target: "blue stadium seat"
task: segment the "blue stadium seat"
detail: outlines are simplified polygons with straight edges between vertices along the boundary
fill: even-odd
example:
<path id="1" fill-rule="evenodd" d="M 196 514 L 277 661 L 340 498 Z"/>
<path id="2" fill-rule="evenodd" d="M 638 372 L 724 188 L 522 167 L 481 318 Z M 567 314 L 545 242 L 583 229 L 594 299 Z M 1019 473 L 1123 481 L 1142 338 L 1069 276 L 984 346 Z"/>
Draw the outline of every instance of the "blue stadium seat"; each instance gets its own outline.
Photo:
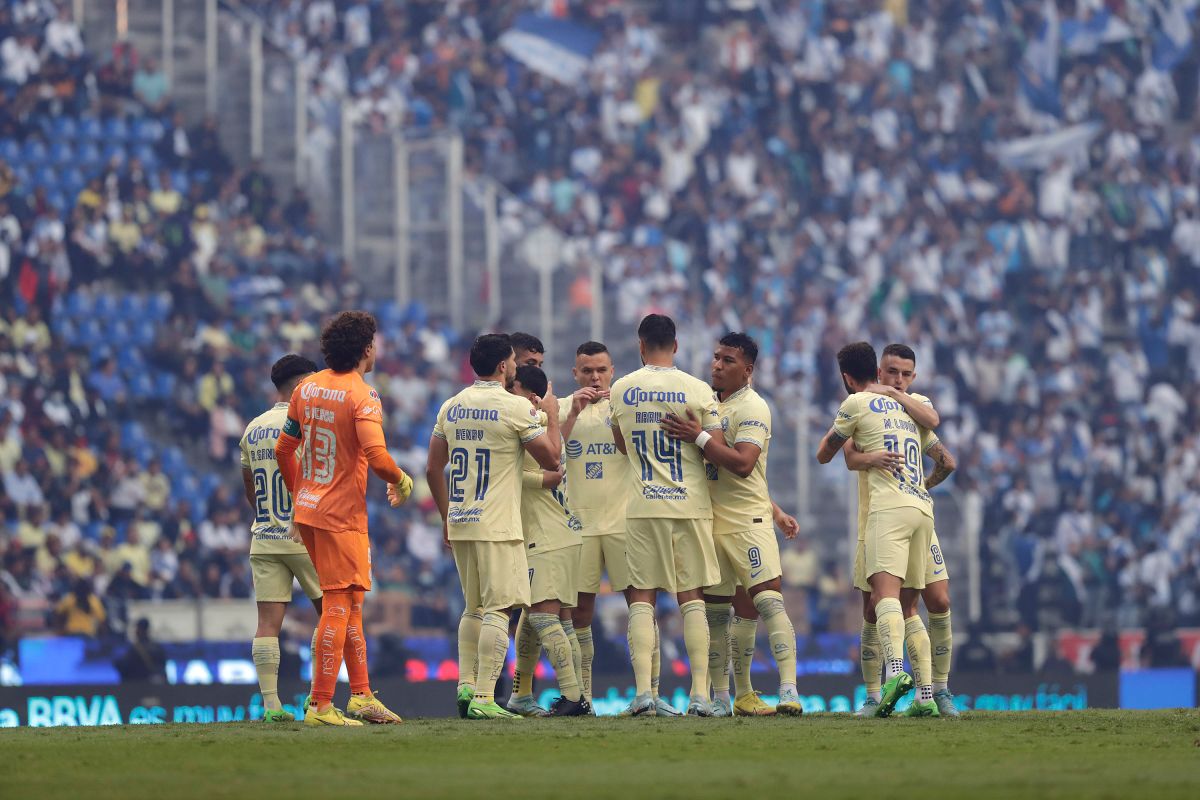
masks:
<path id="1" fill-rule="evenodd" d="M 132 338 L 129 325 L 121 321 L 110 322 L 105 340 L 113 345 L 118 347 L 121 351 L 128 351 L 132 349 L 128 346 L 132 343 Z"/>
<path id="2" fill-rule="evenodd" d="M 80 118 L 77 128 L 77 137 L 82 140 L 98 141 L 104 138 L 104 132 L 99 120 L 92 116 L 85 116 Z"/>
<path id="3" fill-rule="evenodd" d="M 123 446 L 142 446 L 148 442 L 144 426 L 139 422 L 135 420 L 130 420 L 121 424 L 121 439 Z"/>
<path id="4" fill-rule="evenodd" d="M 70 202 L 65 194 L 57 189 L 53 189 L 47 193 L 46 199 L 49 205 L 57 210 L 63 215 L 72 207 L 72 203 Z"/>
<path id="5" fill-rule="evenodd" d="M 186 172 L 182 170 L 177 170 L 172 173 L 172 185 L 177 191 L 186 196 L 190 186 L 190 180 Z"/>
<path id="6" fill-rule="evenodd" d="M 73 117 L 61 115 L 48 118 L 47 133 L 57 139 L 76 139 L 78 132 L 78 127 Z"/>
<path id="7" fill-rule="evenodd" d="M 157 339 L 157 327 L 153 321 L 148 319 L 140 319 L 135 325 L 133 332 L 134 341 L 141 347 L 146 348 L 154 344 Z"/>
<path id="8" fill-rule="evenodd" d="M 101 521 L 96 521 L 86 524 L 83 528 L 83 533 L 85 538 L 92 541 L 98 541 L 102 525 Z"/>
<path id="9" fill-rule="evenodd" d="M 137 322 L 145 314 L 147 303 L 145 296 L 137 293 L 126 293 L 121 296 L 118 302 L 118 312 L 121 318 L 130 322 Z"/>
<path id="10" fill-rule="evenodd" d="M 103 156 L 101 151 L 95 143 L 91 142 L 84 142 L 78 147 L 76 157 L 77 162 L 84 167 L 93 168 L 100 166 L 103 161 Z"/>
<path id="11" fill-rule="evenodd" d="M 67 295 L 66 310 L 69 316 L 75 319 L 79 319 L 92 313 L 93 307 L 93 299 L 90 293 L 81 290 L 77 290 Z"/>
<path id="12" fill-rule="evenodd" d="M 18 155 L 17 160 L 13 165 L 14 178 L 16 182 L 16 188 L 17 192 L 22 194 L 30 192 L 33 187 L 33 175 L 29 168 L 20 160 L 22 156 Z"/>
<path id="13" fill-rule="evenodd" d="M 132 137 L 137 141 L 148 144 L 153 144 L 162 138 L 164 130 L 163 124 L 157 120 L 152 118 L 139 118 L 134 120 L 131 126 Z"/>
<path id="14" fill-rule="evenodd" d="M 102 160 L 105 165 L 112 163 L 115 159 L 118 165 L 123 166 L 127 161 L 127 156 L 124 145 L 119 142 L 114 141 L 109 143 L 104 147 L 103 152 Z"/>
<path id="15" fill-rule="evenodd" d="M 86 179 L 82 171 L 77 168 L 71 167 L 62 172 L 59 179 L 59 189 L 70 198 L 76 198 L 86 184 Z"/>
<path id="16" fill-rule="evenodd" d="M 93 312 L 95 316 L 105 319 L 109 319 L 115 316 L 117 308 L 117 301 L 113 295 L 106 293 L 100 293 L 94 298 L 93 307 Z"/>
<path id="17" fill-rule="evenodd" d="M 155 396 L 160 399 L 168 399 L 173 395 L 176 379 L 174 375 L 168 372 L 161 372 L 156 375 L 155 382 Z"/>
<path id="18" fill-rule="evenodd" d="M 170 313 L 173 305 L 173 300 L 170 294 L 166 292 L 161 292 L 152 296 L 150 300 L 150 312 L 154 319 L 161 321 L 165 320 Z"/>
<path id="19" fill-rule="evenodd" d="M 53 327 L 55 334 L 67 343 L 72 345 L 76 344 L 79 334 L 77 326 L 68 318 L 64 318 L 55 321 Z"/>
<path id="20" fill-rule="evenodd" d="M 13 139 L 0 140 L 0 158 L 2 158 L 16 169 L 16 162 L 22 158 L 22 149 L 19 143 Z"/>
<path id="21" fill-rule="evenodd" d="M 153 147 L 145 144 L 135 145 L 131 155 L 139 159 L 144 167 L 149 171 L 153 171 L 157 169 L 159 163 L 158 156 Z"/>
<path id="22" fill-rule="evenodd" d="M 122 141 L 130 137 L 130 129 L 123 118 L 114 116 L 105 120 L 103 127 L 105 137 L 110 141 Z"/>
<path id="23" fill-rule="evenodd" d="M 48 190 L 57 186 L 58 182 L 58 173 L 51 165 L 46 164 L 37 168 L 32 177 L 34 183 L 38 186 L 47 188 Z"/>
<path id="24" fill-rule="evenodd" d="M 140 351 L 134 347 L 122 347 L 117 350 L 118 367 L 126 377 L 131 377 L 146 372 L 146 367 L 145 360 Z"/>
<path id="25" fill-rule="evenodd" d="M 22 148 L 22 152 L 21 156 L 29 165 L 37 165 L 46 161 L 48 157 L 48 152 L 46 147 L 40 139 L 34 138 L 29 138 L 25 142 Z"/>
<path id="26" fill-rule="evenodd" d="M 75 149 L 67 139 L 58 139 L 51 144 L 49 151 L 49 161 L 59 167 L 72 164 L 76 156 Z"/>
<path id="27" fill-rule="evenodd" d="M 131 394 L 135 399 L 142 400 L 150 399 L 153 395 L 154 387 L 151 378 L 142 371 L 130 377 L 129 384 Z"/>
<path id="28" fill-rule="evenodd" d="M 211 496 L 222 483 L 223 479 L 221 475 L 209 472 L 201 480 L 201 491 L 206 498 Z"/>

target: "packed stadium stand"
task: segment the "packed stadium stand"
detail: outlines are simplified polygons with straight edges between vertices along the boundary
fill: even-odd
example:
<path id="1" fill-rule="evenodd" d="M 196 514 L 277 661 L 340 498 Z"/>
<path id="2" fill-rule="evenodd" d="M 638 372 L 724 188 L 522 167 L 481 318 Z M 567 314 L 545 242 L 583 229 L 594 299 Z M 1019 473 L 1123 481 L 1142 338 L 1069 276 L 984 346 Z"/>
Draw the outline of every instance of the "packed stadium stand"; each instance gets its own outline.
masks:
<path id="1" fill-rule="evenodd" d="M 1156 631 L 1200 625 L 1200 463 L 1196 405 L 1200 272 L 1200 145 L 1194 4 L 1073 0 L 1055 3 L 940 0 L 721 2 L 348 2 L 244 2 L 311 80 L 307 112 L 314 141 L 339 128 L 342 113 L 382 130 L 463 132 L 470 168 L 494 177 L 565 233 L 570 266 L 600 259 L 619 334 L 650 310 L 684 319 L 682 348 L 702 376 L 710 343 L 727 330 L 747 330 L 763 348 L 755 383 L 789 422 L 823 433 L 843 393 L 832 354 L 850 340 L 906 341 L 918 352 L 919 389 L 934 399 L 960 470 L 938 495 L 969 493 L 980 525 L 981 611 L 971 633 L 1146 628 Z M 389 440 L 402 467 L 419 474 L 436 403 L 466 380 L 460 332 L 416 302 L 403 308 L 366 289 L 326 240 L 303 191 L 280 192 L 258 163 L 234 165 L 213 119 L 188 126 L 155 62 L 127 44 L 89 52 L 66 7 L 16 0 L 0 5 L 0 470 L 3 474 L 0 650 L 51 620 L 65 632 L 89 635 L 125 627 L 124 602 L 143 598 L 249 597 L 248 517 L 233 469 L 243 424 L 270 404 L 269 363 L 286 350 L 315 354 L 314 337 L 329 311 L 362 306 L 379 316 L 384 344 L 375 384 L 384 396 Z M 403 629 L 451 629 L 460 599 L 429 500 L 387 513 L 379 486 L 372 528 L 378 585 L 405 596 Z M 513 55 L 502 40 L 519 10 L 573 22 L 598 40 L 578 81 L 556 81 Z M 785 574 L 808 599 L 799 631 L 855 629 L 845 564 L 804 540 L 785 549 Z M 1186 656 L 1171 646 L 1145 649 L 1164 663 Z"/>

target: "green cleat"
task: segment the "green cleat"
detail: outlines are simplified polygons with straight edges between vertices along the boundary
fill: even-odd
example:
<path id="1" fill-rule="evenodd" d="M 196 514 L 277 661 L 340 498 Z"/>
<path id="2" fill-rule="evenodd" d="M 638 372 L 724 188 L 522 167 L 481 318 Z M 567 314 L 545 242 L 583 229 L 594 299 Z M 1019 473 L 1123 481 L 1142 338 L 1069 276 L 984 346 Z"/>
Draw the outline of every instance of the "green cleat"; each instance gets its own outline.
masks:
<path id="1" fill-rule="evenodd" d="M 269 723 L 290 722 L 294 722 L 295 718 L 292 713 L 282 709 L 276 710 L 269 709 L 264 711 L 263 721 Z"/>
<path id="2" fill-rule="evenodd" d="M 731 699 L 727 698 L 717 698 L 712 701 L 712 716 L 721 718 L 733 716 L 733 708 Z"/>
<path id="3" fill-rule="evenodd" d="M 472 700 L 469 705 L 466 718 L 473 720 L 502 719 L 522 719 L 519 715 L 513 713 L 505 709 L 493 701 L 486 703 L 482 703 Z"/>
<path id="4" fill-rule="evenodd" d="M 619 717 L 653 717 L 658 715 L 656 700 L 649 693 L 636 697 L 631 702 L 624 710 L 619 713 Z"/>
<path id="5" fill-rule="evenodd" d="M 876 711 L 876 717 L 886 717 L 891 715 L 898 701 L 914 688 L 913 679 L 905 672 L 901 671 L 886 682 L 882 687 L 880 703 Z"/>
<path id="6" fill-rule="evenodd" d="M 528 695 L 518 696 L 511 697 L 505 706 L 507 710 L 522 717 L 546 717 L 550 716 L 549 712 L 538 705 L 532 694 Z"/>
<path id="7" fill-rule="evenodd" d="M 304 698 L 302 709 L 302 712 L 306 714 L 309 708 L 312 703 L 312 695 L 310 694 Z"/>
<path id="8" fill-rule="evenodd" d="M 458 688 L 456 700 L 458 711 L 460 718 L 467 719 L 468 711 L 474 696 L 474 687 L 464 684 Z"/>
<path id="9" fill-rule="evenodd" d="M 879 701 L 873 698 L 868 697 L 863 704 L 854 714 L 858 718 L 872 718 L 876 717 L 876 712 L 879 706 Z"/>
<path id="10" fill-rule="evenodd" d="M 915 700 L 903 714 L 903 716 L 910 717 L 939 717 L 940 715 L 937 704 L 932 700 L 923 702 Z"/>
<path id="11" fill-rule="evenodd" d="M 947 688 L 934 693 L 934 699 L 941 717 L 952 718 L 956 718 L 960 717 L 960 713 L 954 703 L 954 697 Z"/>

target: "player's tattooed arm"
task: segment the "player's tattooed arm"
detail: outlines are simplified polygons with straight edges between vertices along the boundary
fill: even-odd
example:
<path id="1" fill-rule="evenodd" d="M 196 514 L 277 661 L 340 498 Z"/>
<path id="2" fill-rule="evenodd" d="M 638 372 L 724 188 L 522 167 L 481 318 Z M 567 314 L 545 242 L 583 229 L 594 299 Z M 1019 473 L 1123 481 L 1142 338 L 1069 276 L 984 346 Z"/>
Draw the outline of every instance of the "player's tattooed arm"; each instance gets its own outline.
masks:
<path id="1" fill-rule="evenodd" d="M 932 446 L 926 453 L 936 463 L 935 470 L 926 478 L 925 485 L 926 490 L 930 490 L 945 480 L 957 467 L 956 460 L 946 447 L 939 441 Z"/>
<path id="2" fill-rule="evenodd" d="M 850 438 L 841 434 L 836 429 L 831 427 L 820 443 L 816 456 L 819 463 L 826 464 L 830 462 L 837 453 Z"/>

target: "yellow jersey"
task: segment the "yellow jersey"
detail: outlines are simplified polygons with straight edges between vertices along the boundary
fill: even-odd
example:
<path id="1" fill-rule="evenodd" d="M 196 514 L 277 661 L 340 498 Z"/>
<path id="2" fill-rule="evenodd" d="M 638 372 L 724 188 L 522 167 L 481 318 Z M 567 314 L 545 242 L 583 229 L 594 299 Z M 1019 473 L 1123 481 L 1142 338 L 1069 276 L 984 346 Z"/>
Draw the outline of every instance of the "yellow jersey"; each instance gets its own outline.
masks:
<path id="1" fill-rule="evenodd" d="M 577 418 L 569 438 L 565 441 L 567 501 L 569 507 L 581 523 L 583 537 L 624 532 L 628 494 L 629 468 L 626 456 L 617 451 L 610 427 L 611 402 L 607 399 L 602 399 L 585 407 Z M 573 398 L 560 398 L 559 423 L 564 426 L 569 416 Z"/>
<path id="2" fill-rule="evenodd" d="M 251 526 L 251 555 L 284 555 L 307 554 L 305 546 L 291 538 L 291 525 L 293 509 L 292 498 L 279 471 L 275 453 L 277 441 L 287 420 L 289 403 L 277 403 L 270 409 L 257 417 L 249 423 L 240 442 L 240 457 L 242 469 L 251 470 L 255 491 L 254 520 Z"/>
<path id="3" fill-rule="evenodd" d="M 689 409 L 705 430 L 715 433 L 721 429 L 717 405 L 709 385 L 673 367 L 646 366 L 613 383 L 611 394 L 611 424 L 620 430 L 626 444 L 630 491 L 626 516 L 630 518 L 675 519 L 712 519 L 712 511 L 707 477 L 701 452 L 695 445 L 669 438 L 659 424 L 669 412 L 682 418 Z"/>
<path id="4" fill-rule="evenodd" d="M 932 499 L 924 487 L 923 453 L 932 443 L 927 431 L 916 424 L 899 403 L 884 396 L 871 393 L 856 393 L 846 398 L 837 412 L 834 427 L 838 434 L 853 440 L 860 451 L 868 453 L 885 449 L 903 455 L 904 464 L 897 475 L 876 469 L 867 471 L 869 500 L 868 513 L 904 507 L 914 507 L 933 517 Z"/>
<path id="5" fill-rule="evenodd" d="M 875 470 L 858 471 L 858 537 L 859 541 L 865 541 L 866 524 L 870 508 L 870 484 L 869 473 Z M 934 432 L 927 429 L 922 428 L 922 436 L 921 445 L 923 454 L 940 441 Z M 914 399 L 932 408 L 932 403 L 928 397 L 913 392 L 910 396 Z M 932 495 L 929 500 L 932 506 Z"/>
<path id="6" fill-rule="evenodd" d="M 509 541 L 522 539 L 521 500 L 523 445 L 546 433 L 538 412 L 526 399 L 510 394 L 498 381 L 477 381 L 442 404 L 432 434 L 447 441 L 450 454 L 448 534 L 451 541 Z"/>
<path id="7" fill-rule="evenodd" d="M 705 464 L 708 479 L 713 509 L 713 535 L 735 533 L 764 528 L 773 528 L 773 517 L 766 476 L 769 441 L 771 437 L 771 412 L 765 401 L 749 384 L 718 403 L 718 411 L 725 442 L 731 448 L 741 441 L 760 447 L 760 454 L 750 475 L 742 478 L 713 464 Z"/>
<path id="8" fill-rule="evenodd" d="M 526 546 L 528 555 L 556 550 L 580 543 L 580 520 L 569 510 L 565 482 L 553 489 L 547 489 L 542 486 L 543 470 L 531 455 L 523 453 L 523 480 L 521 504 L 521 514 Z M 544 425 L 546 418 L 544 412 L 539 412 L 539 418 Z"/>

